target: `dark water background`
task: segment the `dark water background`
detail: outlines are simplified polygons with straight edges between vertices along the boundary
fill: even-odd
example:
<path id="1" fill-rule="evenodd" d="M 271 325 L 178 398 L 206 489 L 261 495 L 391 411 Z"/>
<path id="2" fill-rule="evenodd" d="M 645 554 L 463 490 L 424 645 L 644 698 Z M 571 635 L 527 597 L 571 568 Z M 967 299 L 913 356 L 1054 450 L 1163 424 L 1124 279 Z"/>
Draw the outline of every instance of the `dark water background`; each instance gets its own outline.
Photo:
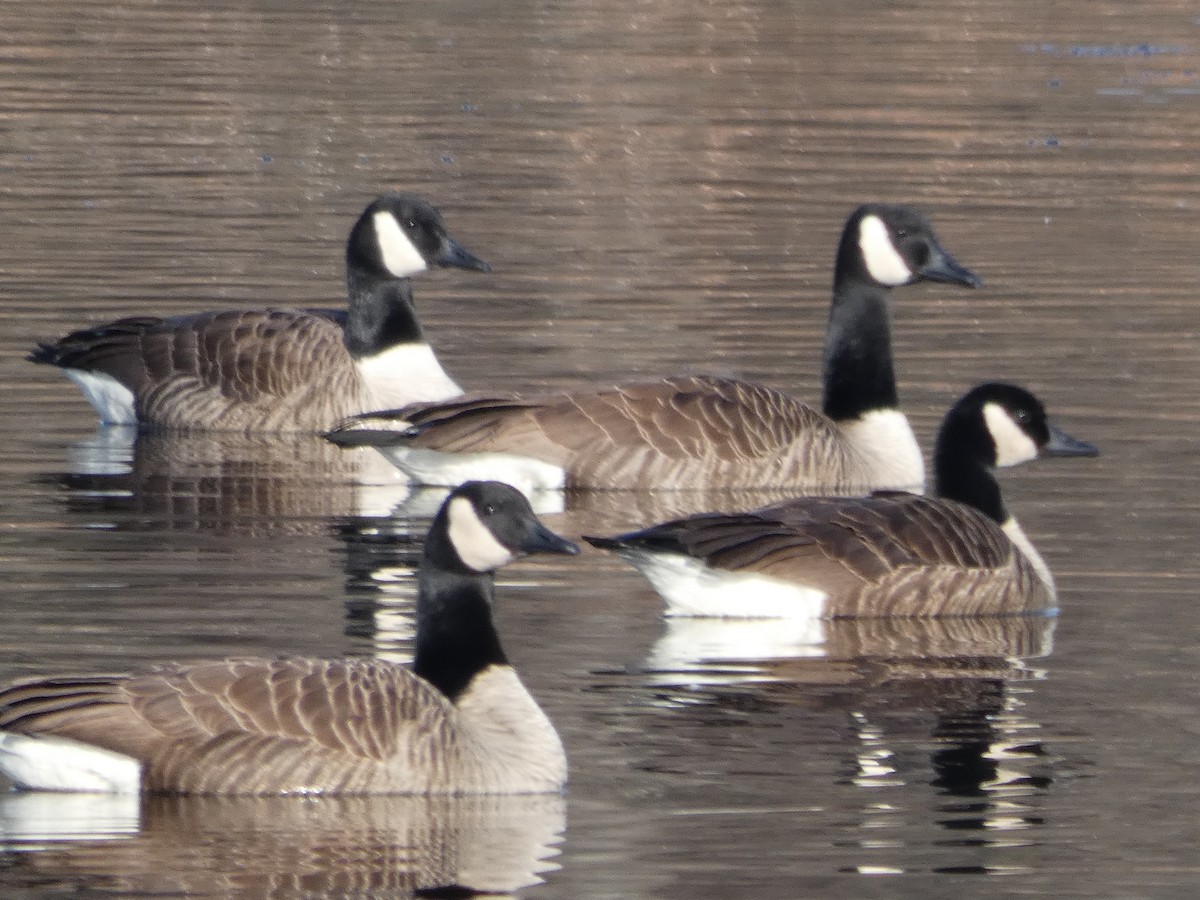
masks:
<path id="1" fill-rule="evenodd" d="M 660 601 L 636 575 L 597 553 L 566 564 L 520 563 L 502 576 L 499 616 L 507 650 L 565 738 L 573 774 L 566 802 L 492 801 L 153 801 L 144 805 L 0 798 L 0 895 L 390 896 L 449 880 L 502 890 L 545 878 L 521 896 L 567 898 L 916 896 L 1189 897 L 1200 883 L 1200 766 L 1197 439 L 1200 164 L 1200 9 L 1181 2 L 792 2 L 48 3 L 0 5 L 0 676 L 114 669 L 160 659 L 233 653 L 406 654 L 420 520 L 367 517 L 396 498 L 355 488 L 355 465 L 319 441 L 144 440 L 133 449 L 105 433 L 68 380 L 22 361 L 33 342 L 112 317 L 251 304 L 342 303 L 342 241 L 360 207 L 385 187 L 420 191 L 440 206 L 456 236 L 495 266 L 493 275 L 433 272 L 416 286 L 422 319 L 447 368 L 468 388 L 533 388 L 691 371 L 731 372 L 816 399 L 833 248 L 846 213 L 864 199 L 912 202 L 931 216 L 947 248 L 986 279 L 980 292 L 922 285 L 897 294 L 895 342 L 903 399 L 925 447 L 944 407 L 974 382 L 1003 377 L 1035 389 L 1066 428 L 1104 448 L 1100 460 L 1046 462 L 1005 474 L 1006 496 L 1057 574 L 1063 614 L 1055 621 L 828 626 L 820 636 L 745 625 L 663 622 Z M 672 499 L 598 497 L 547 520 L 569 534 L 651 520 L 673 512 Z"/>

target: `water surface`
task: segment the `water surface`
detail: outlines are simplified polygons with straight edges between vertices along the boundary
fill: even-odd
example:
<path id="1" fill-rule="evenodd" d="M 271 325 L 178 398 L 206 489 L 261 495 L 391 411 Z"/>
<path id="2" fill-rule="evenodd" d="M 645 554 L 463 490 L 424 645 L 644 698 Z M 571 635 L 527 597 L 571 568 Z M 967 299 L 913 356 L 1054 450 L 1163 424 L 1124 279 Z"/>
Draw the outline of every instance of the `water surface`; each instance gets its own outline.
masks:
<path id="1" fill-rule="evenodd" d="M 1004 474 L 1006 496 L 1057 575 L 1063 612 L 1057 620 L 829 625 L 818 631 L 663 621 L 660 601 L 636 575 L 605 555 L 516 565 L 501 576 L 498 616 L 508 652 L 564 736 L 573 773 L 564 811 L 553 804 L 158 800 L 116 806 L 59 799 L 0 798 L 5 841 L 0 894 L 381 896 L 454 882 L 533 897 L 1028 896 L 1190 896 L 1200 879 L 1197 561 L 1197 229 L 1200 206 L 1200 21 L 1186 4 L 959 2 L 526 3 L 47 3 L 0 9 L 0 310 L 0 562 L 0 676 L 125 668 L 154 660 L 235 653 L 382 654 L 405 660 L 411 635 L 412 574 L 430 495 L 397 519 L 379 519 L 406 491 L 361 489 L 360 465 L 317 440 L 140 439 L 103 430 L 68 380 L 22 360 L 34 342 L 117 316 L 253 304 L 342 303 L 342 242 L 359 209 L 382 188 L 418 190 L 439 205 L 455 235 L 495 266 L 493 274 L 431 272 L 416 285 L 421 317 L 447 368 L 468 387 L 529 389 L 699 371 L 738 374 L 816 399 L 834 243 L 851 207 L 872 198 L 913 203 L 929 214 L 948 250 L 986 280 L 981 291 L 922 285 L 896 293 L 895 344 L 903 400 L 926 447 L 945 407 L 980 379 L 1014 379 L 1038 391 L 1063 426 L 1103 447 L 1101 459 L 1049 461 Z M 567 534 L 639 524 L 681 511 L 681 498 L 596 496 L 547 517 Z"/>

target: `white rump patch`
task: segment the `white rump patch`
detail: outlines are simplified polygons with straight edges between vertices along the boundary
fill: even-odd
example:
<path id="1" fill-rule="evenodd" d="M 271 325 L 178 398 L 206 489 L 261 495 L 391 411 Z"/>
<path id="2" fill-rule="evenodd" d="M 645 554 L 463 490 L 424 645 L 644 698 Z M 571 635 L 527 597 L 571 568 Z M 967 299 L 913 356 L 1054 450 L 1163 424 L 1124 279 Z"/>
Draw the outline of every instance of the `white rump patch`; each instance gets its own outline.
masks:
<path id="1" fill-rule="evenodd" d="M 1015 422 L 1003 407 L 995 403 L 986 403 L 982 409 L 986 425 L 996 447 L 996 466 L 1001 467 L 1012 466 L 1035 459 L 1038 455 L 1038 447 L 1031 437 Z"/>
<path id="2" fill-rule="evenodd" d="M 631 549 L 616 551 L 640 571 L 667 603 L 666 616 L 747 618 L 819 619 L 824 617 L 828 595 L 824 591 L 756 574 L 743 574 L 711 568 L 700 560 L 678 553 L 657 553 Z"/>
<path id="3" fill-rule="evenodd" d="M 63 372 L 77 384 L 87 400 L 96 411 L 102 423 L 114 425 L 136 425 L 138 422 L 135 409 L 135 397 L 131 390 L 109 375 L 102 373 L 77 369 L 67 368 Z"/>
<path id="4" fill-rule="evenodd" d="M 448 532 L 451 542 L 463 563 L 476 571 L 483 572 L 496 570 L 514 559 L 513 552 L 499 542 L 478 516 L 471 502 L 463 497 L 456 497 L 450 503 L 448 511 Z"/>
<path id="5" fill-rule="evenodd" d="M 88 744 L 59 736 L 35 736 L 2 731 L 0 735 L 0 771 L 20 789 L 58 791 L 114 793 L 135 793 L 141 790 L 141 765 L 136 759 Z"/>
<path id="6" fill-rule="evenodd" d="M 534 496 L 538 491 L 561 491 L 565 484 L 565 471 L 561 468 L 535 459 L 502 453 L 447 453 L 402 445 L 376 448 L 390 461 L 416 483 L 434 486 L 456 486 L 470 480 L 493 480 L 507 483 L 521 491 L 537 507 Z"/>
<path id="7" fill-rule="evenodd" d="M 899 286 L 909 283 L 913 277 L 913 273 L 896 248 L 887 225 L 876 215 L 868 215 L 861 220 L 859 244 L 868 272 L 877 282 L 889 286 Z"/>
<path id="8" fill-rule="evenodd" d="M 384 265 L 395 277 L 404 278 L 426 270 L 428 266 L 424 258 L 400 226 L 394 215 L 390 212 L 382 210 L 376 212 L 372 218 Z"/>
<path id="9" fill-rule="evenodd" d="M 379 409 L 393 408 L 416 402 L 429 402 L 445 400 L 462 395 L 462 389 L 443 369 L 432 348 L 427 343 L 409 343 L 394 346 L 368 357 L 359 358 L 356 363 L 360 375 L 371 393 L 372 407 Z"/>
<path id="10" fill-rule="evenodd" d="M 1014 517 L 1010 516 L 1000 527 L 1018 549 L 1029 561 L 1037 574 L 1050 591 L 1052 596 L 1056 595 L 1055 583 L 1049 567 Z"/>
<path id="11" fill-rule="evenodd" d="M 839 423 L 843 433 L 855 450 L 865 458 L 869 479 L 863 490 L 903 490 L 919 493 L 924 493 L 925 475 L 924 462 L 920 447 L 905 414 L 897 409 L 879 409 L 869 411 L 855 420 Z"/>

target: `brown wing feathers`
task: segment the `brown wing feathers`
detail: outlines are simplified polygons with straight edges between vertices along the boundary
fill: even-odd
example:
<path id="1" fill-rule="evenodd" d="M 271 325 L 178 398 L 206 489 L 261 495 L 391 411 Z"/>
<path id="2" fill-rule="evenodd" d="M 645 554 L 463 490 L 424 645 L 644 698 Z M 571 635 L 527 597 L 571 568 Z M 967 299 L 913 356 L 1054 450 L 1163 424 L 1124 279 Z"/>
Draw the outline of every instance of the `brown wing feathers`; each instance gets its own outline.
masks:
<path id="1" fill-rule="evenodd" d="M 772 389 L 722 378 L 681 377 L 596 391 L 523 399 L 474 398 L 431 406 L 411 406 L 398 412 L 412 427 L 406 434 L 410 445 L 446 452 L 510 452 L 566 467 L 572 487 L 684 488 L 701 484 L 719 488 L 737 488 L 779 482 L 802 488 L 860 487 L 836 428 L 821 414 Z"/>
<path id="2" fill-rule="evenodd" d="M 319 428 L 363 408 L 363 389 L 346 350 L 336 315 L 283 309 L 242 310 L 229 310 L 176 318 L 132 317 L 96 328 L 74 332 L 53 345 L 42 344 L 29 359 L 72 369 L 100 372 L 117 380 L 135 393 L 141 418 L 164 426 L 242 428 L 270 423 L 282 426 L 293 419 L 296 427 Z M 326 372 L 326 377 L 314 387 L 312 371 Z"/>
<path id="3" fill-rule="evenodd" d="M 718 570 L 766 575 L 824 590 L 832 599 L 831 615 L 916 615 L 967 614 L 1043 607 L 1047 601 L 1013 544 L 985 515 L 965 506 L 915 495 L 897 493 L 861 498 L 798 498 L 753 512 L 696 516 L 656 526 L 629 538 L 608 540 L 600 546 L 643 548 L 651 552 L 682 552 Z"/>
<path id="4" fill-rule="evenodd" d="M 140 316 L 121 319 L 100 327 L 71 332 L 54 344 L 43 343 L 27 356 L 28 360 L 72 369 L 95 370 L 108 374 L 135 392 L 144 384 L 149 372 L 149 366 L 140 351 L 142 337 L 147 331 L 160 325 L 164 320 L 159 317 Z"/>
<path id="5" fill-rule="evenodd" d="M 369 661 L 341 660 L 248 660 L 230 659 L 188 666 L 164 665 L 138 675 L 44 680 L 18 683 L 0 693 L 0 730 L 49 732 L 82 740 L 122 752 L 132 743 L 139 743 L 151 731 L 160 742 L 246 735 L 314 743 L 337 753 L 382 761 L 396 751 L 399 722 L 415 717 L 422 704 L 439 705 L 439 696 L 403 668 Z M 119 718 L 123 727 L 107 733 L 98 724 L 110 722 Z"/>

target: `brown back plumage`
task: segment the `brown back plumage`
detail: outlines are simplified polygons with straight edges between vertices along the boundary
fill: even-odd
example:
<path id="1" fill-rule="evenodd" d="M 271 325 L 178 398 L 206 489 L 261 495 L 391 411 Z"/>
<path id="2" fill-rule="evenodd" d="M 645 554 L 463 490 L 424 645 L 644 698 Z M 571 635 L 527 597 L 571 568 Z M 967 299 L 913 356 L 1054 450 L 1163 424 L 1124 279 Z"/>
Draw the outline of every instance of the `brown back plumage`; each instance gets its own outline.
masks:
<path id="1" fill-rule="evenodd" d="M 53 345 L 42 344 L 29 358 L 33 361 L 108 375 L 133 392 L 139 421 L 170 428 L 215 428 L 237 430 L 323 430 L 346 416 L 361 412 L 370 405 L 369 394 L 343 341 L 344 314 L 331 310 L 256 309 L 211 312 L 173 318 L 135 317 L 71 333 Z"/>
<path id="2" fill-rule="evenodd" d="M 460 736 L 454 709 L 444 696 L 403 667 L 376 660 L 230 659 L 191 665 L 168 664 L 130 675 L 51 679 L 17 683 L 0 692 L 0 730 L 67 737 L 143 760 L 145 789 L 190 793 L 245 794 L 308 792 L 349 793 L 431 793 L 469 790 L 471 769 L 461 751 L 471 745 Z"/>
<path id="3" fill-rule="evenodd" d="M 702 515 L 662 524 L 631 536 L 601 542 L 602 546 L 642 548 L 651 551 L 682 552 L 717 570 L 743 574 L 759 574 L 825 592 L 829 597 L 825 609 L 828 616 L 922 616 L 1006 614 L 1053 610 L 1055 603 L 1054 588 L 1041 580 L 1032 565 L 994 521 L 973 508 L 952 501 L 896 492 L 857 498 L 799 498 L 749 513 Z"/>
<path id="4" fill-rule="evenodd" d="M 529 456 L 566 468 L 568 485 L 577 488 L 684 489 L 734 489 L 786 485 L 795 489 L 836 493 L 856 493 L 871 489 L 873 481 L 866 462 L 848 447 L 838 426 L 819 412 L 779 391 L 727 378 L 694 376 L 671 378 L 595 391 L 557 394 L 531 400 L 480 398 L 406 407 L 400 414 L 412 425 L 410 445 L 445 452 L 502 452 Z"/>

